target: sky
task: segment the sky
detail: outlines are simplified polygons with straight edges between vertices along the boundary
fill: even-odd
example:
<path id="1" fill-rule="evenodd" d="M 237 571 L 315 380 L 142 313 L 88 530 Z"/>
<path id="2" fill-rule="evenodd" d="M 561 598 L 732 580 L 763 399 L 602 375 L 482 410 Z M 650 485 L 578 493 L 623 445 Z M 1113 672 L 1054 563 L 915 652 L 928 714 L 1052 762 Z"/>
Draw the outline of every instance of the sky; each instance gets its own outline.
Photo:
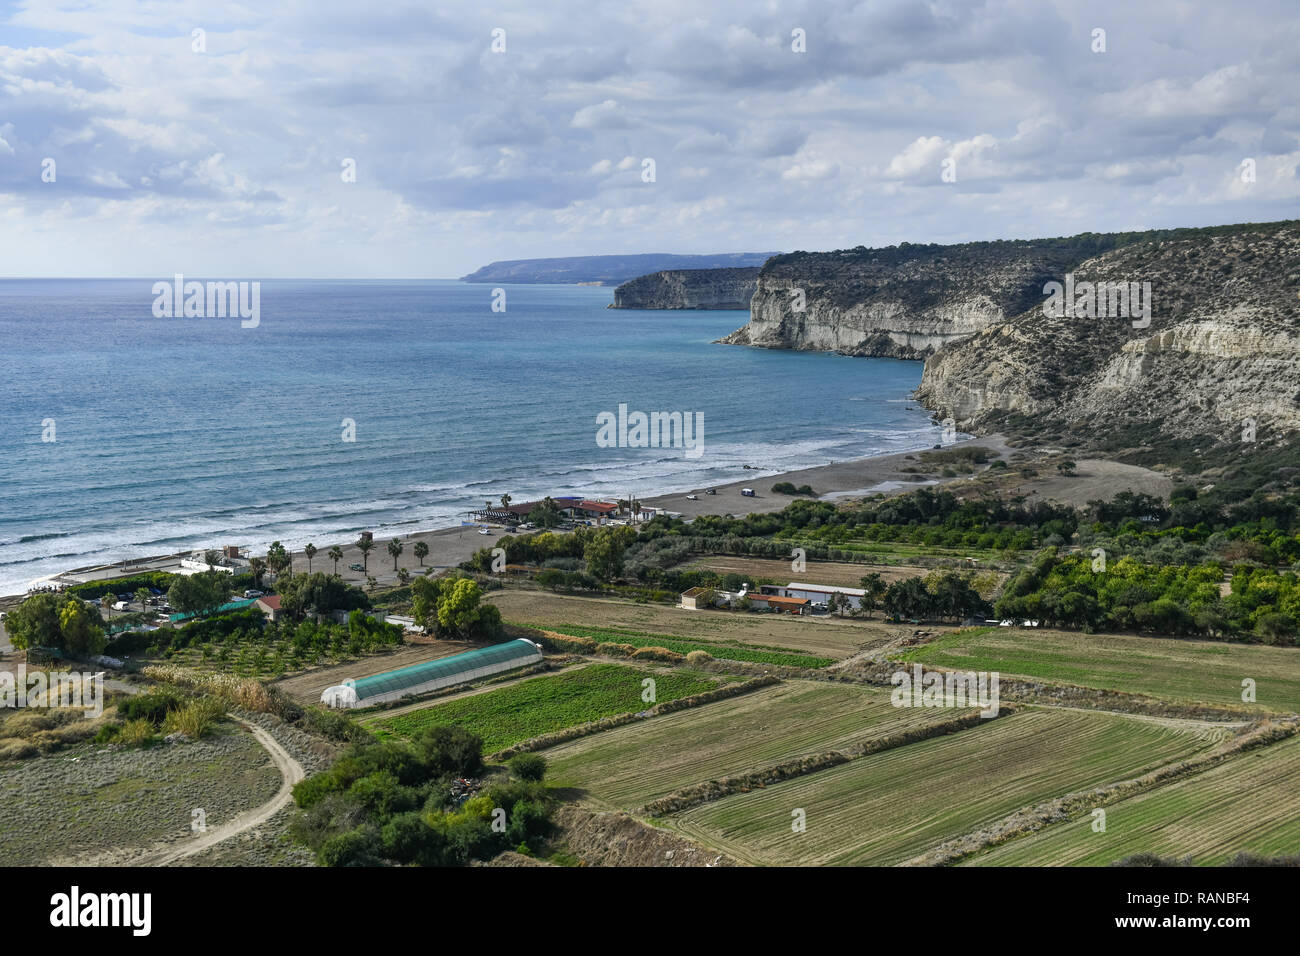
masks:
<path id="1" fill-rule="evenodd" d="M 530 0 L 519 3 L 281 0 L 223 4 L 185 0 L 0 0 L 0 276 L 457 277 L 493 260 L 606 253 L 788 251 L 1057 235 L 1296 218 L 1300 207 L 1300 18 L 1294 0 L 1231 3 L 1174 1 L 839 2 Z"/>

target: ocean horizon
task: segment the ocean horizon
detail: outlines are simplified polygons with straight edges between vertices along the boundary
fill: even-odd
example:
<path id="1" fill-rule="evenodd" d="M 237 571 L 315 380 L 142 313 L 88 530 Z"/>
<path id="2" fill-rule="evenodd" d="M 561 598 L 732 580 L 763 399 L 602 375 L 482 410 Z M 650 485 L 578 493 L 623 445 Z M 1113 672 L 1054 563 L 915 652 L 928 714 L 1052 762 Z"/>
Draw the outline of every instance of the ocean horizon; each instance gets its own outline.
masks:
<path id="1" fill-rule="evenodd" d="M 938 429 L 910 398 L 923 363 L 712 344 L 745 322 L 744 312 L 608 310 L 613 288 L 569 285 L 505 285 L 506 311 L 492 312 L 493 286 L 449 280 L 261 280 L 259 323 L 246 329 L 238 318 L 157 318 L 153 285 L 162 279 L 0 279 L 0 370 L 6 382 L 0 455 L 0 594 L 21 593 L 31 581 L 71 568 L 230 543 L 261 552 L 274 539 L 292 548 L 350 543 L 363 528 L 385 536 L 458 524 L 470 509 L 509 493 L 516 502 L 551 495 L 644 496 L 932 445 Z M 604 447 L 597 444 L 597 417 L 620 408 L 698 416 L 704 431 L 701 449 Z"/>

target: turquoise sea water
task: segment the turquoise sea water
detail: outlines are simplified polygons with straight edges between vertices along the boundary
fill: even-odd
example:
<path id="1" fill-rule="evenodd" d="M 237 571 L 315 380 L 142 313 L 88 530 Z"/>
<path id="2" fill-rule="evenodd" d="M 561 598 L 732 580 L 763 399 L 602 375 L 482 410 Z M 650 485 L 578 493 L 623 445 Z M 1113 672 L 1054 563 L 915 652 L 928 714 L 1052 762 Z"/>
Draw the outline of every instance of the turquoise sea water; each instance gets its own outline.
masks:
<path id="1" fill-rule="evenodd" d="M 153 279 L 130 280 L 0 280 L 0 592 L 13 593 L 42 575 L 77 566 L 228 543 L 262 548 L 276 538 L 291 547 L 352 541 L 361 528 L 385 534 L 456 524 L 468 509 L 507 492 L 517 501 L 549 494 L 639 496 L 741 479 L 745 463 L 770 472 L 933 444 L 938 429 L 907 397 L 920 380 L 921 363 L 711 345 L 747 320 L 744 312 L 649 312 L 608 310 L 612 289 L 568 286 L 506 286 L 506 312 L 491 312 L 492 287 L 448 281 L 263 281 L 258 327 L 242 329 L 239 318 L 155 318 Z M 704 450 L 697 458 L 677 449 L 598 447 L 596 416 L 622 404 L 633 411 L 702 413 Z M 344 418 L 355 421 L 355 441 L 343 441 Z"/>

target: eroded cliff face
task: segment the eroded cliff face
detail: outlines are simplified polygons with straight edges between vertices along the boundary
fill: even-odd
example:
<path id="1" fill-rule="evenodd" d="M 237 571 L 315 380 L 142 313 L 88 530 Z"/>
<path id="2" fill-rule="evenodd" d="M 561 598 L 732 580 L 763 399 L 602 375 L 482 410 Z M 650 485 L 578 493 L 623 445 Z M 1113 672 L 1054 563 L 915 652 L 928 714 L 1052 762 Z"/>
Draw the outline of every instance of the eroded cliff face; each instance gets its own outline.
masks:
<path id="1" fill-rule="evenodd" d="M 616 288 L 611 308 L 638 309 L 682 309 L 747 310 L 754 292 L 759 269 L 754 268 L 734 268 L 660 271 L 625 282 Z"/>
<path id="2" fill-rule="evenodd" d="M 1040 297 L 1044 282 L 1067 271 L 1094 251 L 1093 239 L 974 243 L 951 246 L 904 245 L 885 249 L 858 249 L 827 253 L 795 253 L 771 258 L 760 271 L 747 325 L 721 340 L 725 344 L 780 348 L 838 351 L 855 355 L 920 358 L 1018 314 Z"/>
<path id="3" fill-rule="evenodd" d="M 823 295 L 808 301 L 806 288 L 798 279 L 760 276 L 750 307 L 750 323 L 723 339 L 722 343 L 774 348 L 838 351 L 854 355 L 920 358 L 949 342 L 971 334 L 1004 317 L 996 302 L 986 294 L 974 293 L 964 298 L 954 297 L 914 313 L 899 299 L 884 299 L 841 307 Z M 803 311 L 796 310 L 794 304 L 801 293 L 805 299 Z"/>
<path id="4" fill-rule="evenodd" d="M 1238 441 L 1250 423 L 1262 439 L 1300 428 L 1300 222 L 1240 227 L 1130 246 L 1088 259 L 1075 269 L 1075 282 L 1151 282 L 1151 320 L 1106 316 L 1053 317 L 1038 306 L 942 348 L 927 360 L 917 398 L 942 417 L 952 417 L 965 431 L 997 428 L 1019 415 L 1058 422 L 1082 434 L 1101 434 L 1138 423 L 1157 423 L 1160 434 L 1169 437 L 1204 435 L 1223 441 Z"/>

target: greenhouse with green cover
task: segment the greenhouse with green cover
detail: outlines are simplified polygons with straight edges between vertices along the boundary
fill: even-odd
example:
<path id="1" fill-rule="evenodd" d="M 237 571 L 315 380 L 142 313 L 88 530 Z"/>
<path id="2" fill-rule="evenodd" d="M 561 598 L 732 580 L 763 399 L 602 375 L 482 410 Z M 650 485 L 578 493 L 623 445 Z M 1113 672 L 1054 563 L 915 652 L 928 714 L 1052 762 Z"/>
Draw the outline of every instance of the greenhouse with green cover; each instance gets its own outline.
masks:
<path id="1" fill-rule="evenodd" d="M 511 641 L 401 668 L 362 678 L 345 680 L 342 684 L 329 687 L 322 693 L 321 700 L 326 706 L 349 708 L 366 707 L 469 682 L 489 676 L 539 663 L 544 659 L 540 647 L 524 638 Z"/>

